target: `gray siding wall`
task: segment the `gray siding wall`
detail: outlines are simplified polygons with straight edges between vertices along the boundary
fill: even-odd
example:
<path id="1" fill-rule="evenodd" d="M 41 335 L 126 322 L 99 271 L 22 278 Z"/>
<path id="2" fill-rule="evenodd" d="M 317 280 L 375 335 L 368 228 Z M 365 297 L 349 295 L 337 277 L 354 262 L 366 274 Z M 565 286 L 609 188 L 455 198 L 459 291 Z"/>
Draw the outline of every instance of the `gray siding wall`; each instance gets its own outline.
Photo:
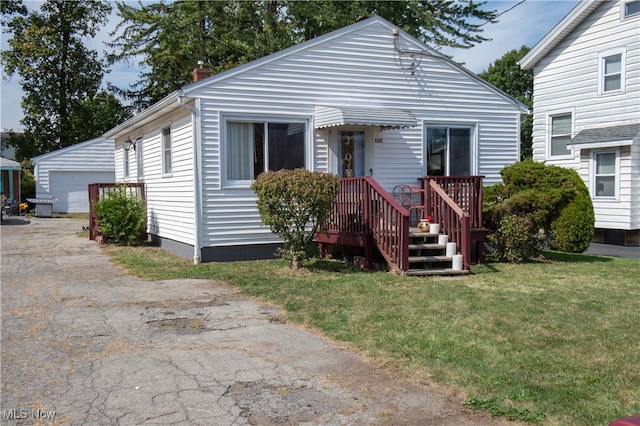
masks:
<path id="1" fill-rule="evenodd" d="M 533 144 L 534 160 L 577 169 L 589 186 L 589 151 L 561 157 L 550 157 L 547 152 L 549 140 L 549 116 L 558 113 L 573 113 L 573 136 L 585 128 L 599 127 L 637 122 L 640 118 L 640 18 L 622 19 L 620 2 L 604 2 L 534 68 L 534 133 Z M 632 148 L 620 147 L 620 177 L 619 196 L 617 200 L 594 200 L 596 215 L 596 227 L 618 229 L 640 229 L 640 154 L 637 140 Z M 625 54 L 625 72 L 624 89 L 621 93 L 599 94 L 598 89 L 599 72 L 598 65 L 602 54 L 615 53 L 620 48 Z"/>

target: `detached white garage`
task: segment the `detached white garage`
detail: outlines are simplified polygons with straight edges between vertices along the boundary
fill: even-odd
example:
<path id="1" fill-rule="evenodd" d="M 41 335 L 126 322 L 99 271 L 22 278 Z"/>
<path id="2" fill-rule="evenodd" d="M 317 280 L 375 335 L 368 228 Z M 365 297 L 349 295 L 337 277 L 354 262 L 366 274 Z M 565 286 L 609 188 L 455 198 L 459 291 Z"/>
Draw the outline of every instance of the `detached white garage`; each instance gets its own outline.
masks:
<path id="1" fill-rule="evenodd" d="M 53 212 L 62 213 L 89 213 L 88 192 L 88 185 L 92 183 L 115 183 L 115 154 L 114 141 L 110 139 L 97 138 L 32 158 L 35 166 L 34 171 L 36 182 L 36 198 L 53 197 L 57 200 L 53 203 Z"/>

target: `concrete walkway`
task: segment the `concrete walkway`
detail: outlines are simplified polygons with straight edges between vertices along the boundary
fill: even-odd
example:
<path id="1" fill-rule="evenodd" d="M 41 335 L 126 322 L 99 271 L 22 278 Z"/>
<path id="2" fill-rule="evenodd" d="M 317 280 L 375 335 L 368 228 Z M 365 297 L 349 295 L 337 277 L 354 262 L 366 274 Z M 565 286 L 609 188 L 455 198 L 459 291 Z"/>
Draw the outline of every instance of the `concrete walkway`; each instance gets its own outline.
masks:
<path id="1" fill-rule="evenodd" d="M 73 219 L 30 219 L 11 219 L 2 223 L 2 349 L 2 424 L 109 425 L 484 425 L 505 424 L 480 413 L 465 410 L 459 399 L 436 389 L 404 382 L 365 362 L 353 352 L 287 323 L 279 309 L 246 299 L 226 283 L 203 280 L 184 280 L 148 282 L 127 275 L 110 261 L 93 242 L 77 236 L 84 222 Z"/>

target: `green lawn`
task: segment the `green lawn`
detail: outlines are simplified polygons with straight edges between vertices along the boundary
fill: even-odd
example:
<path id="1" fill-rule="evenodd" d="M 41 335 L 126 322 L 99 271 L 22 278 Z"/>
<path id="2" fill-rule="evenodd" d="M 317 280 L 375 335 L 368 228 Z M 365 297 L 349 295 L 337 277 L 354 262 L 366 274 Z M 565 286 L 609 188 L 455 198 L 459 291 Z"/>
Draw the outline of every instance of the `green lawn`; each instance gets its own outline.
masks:
<path id="1" fill-rule="evenodd" d="M 594 256 L 546 253 L 547 260 L 522 265 L 490 264 L 475 267 L 471 276 L 452 278 L 401 277 L 382 272 L 360 272 L 337 262 L 317 261 L 300 273 L 292 273 L 281 260 L 193 265 L 156 248 L 106 247 L 106 251 L 133 274 L 151 280 L 183 277 L 225 280 L 236 285 L 247 294 L 259 297 L 284 307 L 289 321 L 308 325 L 335 339 L 349 342 L 375 361 L 416 382 L 434 381 L 467 396 L 464 403 L 503 417 L 547 425 L 606 425 L 613 419 L 640 412 L 640 261 Z"/>

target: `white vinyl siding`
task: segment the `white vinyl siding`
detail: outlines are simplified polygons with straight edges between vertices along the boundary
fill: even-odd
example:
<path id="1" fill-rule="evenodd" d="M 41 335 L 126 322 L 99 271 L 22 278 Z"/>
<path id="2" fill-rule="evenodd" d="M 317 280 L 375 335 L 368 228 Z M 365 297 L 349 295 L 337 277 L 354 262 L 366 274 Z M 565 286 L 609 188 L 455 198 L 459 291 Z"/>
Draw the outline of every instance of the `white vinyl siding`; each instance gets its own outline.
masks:
<path id="1" fill-rule="evenodd" d="M 616 197 L 596 197 L 592 153 L 596 152 L 585 145 L 571 155 L 553 157 L 549 149 L 549 142 L 551 135 L 550 116 L 571 110 L 573 119 L 572 136 L 585 129 L 637 123 L 640 116 L 640 41 L 637 15 L 622 19 L 622 11 L 629 2 L 607 1 L 602 3 L 554 48 L 535 65 L 534 72 L 533 160 L 576 169 L 590 189 L 596 214 L 596 227 L 612 229 L 640 229 L 640 148 L 637 141 L 630 147 L 620 147 L 616 173 L 618 177 Z M 611 88 L 615 89 L 619 77 L 620 89 L 605 91 L 605 79 L 609 75 Z M 606 70 L 605 59 L 612 65 L 616 63 L 616 55 L 620 55 L 620 70 L 613 66 Z"/>
<path id="2" fill-rule="evenodd" d="M 53 204 L 53 211 L 62 213 L 73 212 L 88 212 L 88 191 L 87 184 L 92 183 L 108 183 L 115 182 L 116 163 L 122 163 L 122 157 L 115 154 L 114 141 L 102 138 L 96 138 L 33 158 L 36 182 L 36 196 L 54 195 L 62 202 Z M 77 196 L 81 191 L 85 191 L 81 199 Z M 50 179 L 57 173 L 58 179 Z M 63 182 L 62 186 L 57 186 L 57 182 Z M 80 181 L 84 189 L 78 187 Z M 75 187 L 70 189 L 70 182 Z"/>
<path id="3" fill-rule="evenodd" d="M 343 37 L 339 37 L 261 65 L 229 74 L 218 83 L 201 85 L 188 95 L 202 97 L 203 171 L 203 246 L 238 245 L 275 242 L 279 241 L 260 220 L 255 204 L 255 194 L 249 189 L 227 184 L 225 165 L 225 123 L 237 117 L 259 117 L 267 113 L 285 121 L 295 119 L 309 121 L 308 131 L 312 136 L 305 164 L 313 170 L 339 174 L 337 142 L 340 128 L 313 129 L 314 106 L 362 106 L 411 110 L 420 122 L 414 128 L 396 129 L 366 128 L 366 147 L 371 160 L 364 170 L 364 175 L 371 175 L 390 193 L 397 184 L 418 184 L 418 178 L 425 174 L 423 132 L 423 120 L 430 119 L 465 126 L 473 125 L 475 146 L 470 161 L 474 171 L 485 176 L 486 184 L 500 182 L 500 169 L 519 160 L 519 110 L 514 104 L 443 59 L 427 56 L 413 73 L 399 68 L 395 63 L 391 28 L 375 23 Z"/>
<path id="4" fill-rule="evenodd" d="M 187 244 L 193 244 L 195 232 L 194 190 L 193 171 L 193 144 L 191 120 L 187 110 L 178 110 L 179 114 L 175 113 L 168 117 L 164 117 L 161 121 L 152 122 L 143 129 L 143 134 L 138 140 L 137 147 L 143 147 L 144 157 L 144 163 L 139 164 L 146 188 L 147 220 L 147 230 L 152 234 L 175 241 Z M 171 174 L 165 174 L 164 166 L 165 145 L 163 143 L 165 130 L 169 130 L 171 137 Z M 130 169 L 133 174 L 137 166 Z M 129 181 L 134 181 L 133 176 Z"/>

